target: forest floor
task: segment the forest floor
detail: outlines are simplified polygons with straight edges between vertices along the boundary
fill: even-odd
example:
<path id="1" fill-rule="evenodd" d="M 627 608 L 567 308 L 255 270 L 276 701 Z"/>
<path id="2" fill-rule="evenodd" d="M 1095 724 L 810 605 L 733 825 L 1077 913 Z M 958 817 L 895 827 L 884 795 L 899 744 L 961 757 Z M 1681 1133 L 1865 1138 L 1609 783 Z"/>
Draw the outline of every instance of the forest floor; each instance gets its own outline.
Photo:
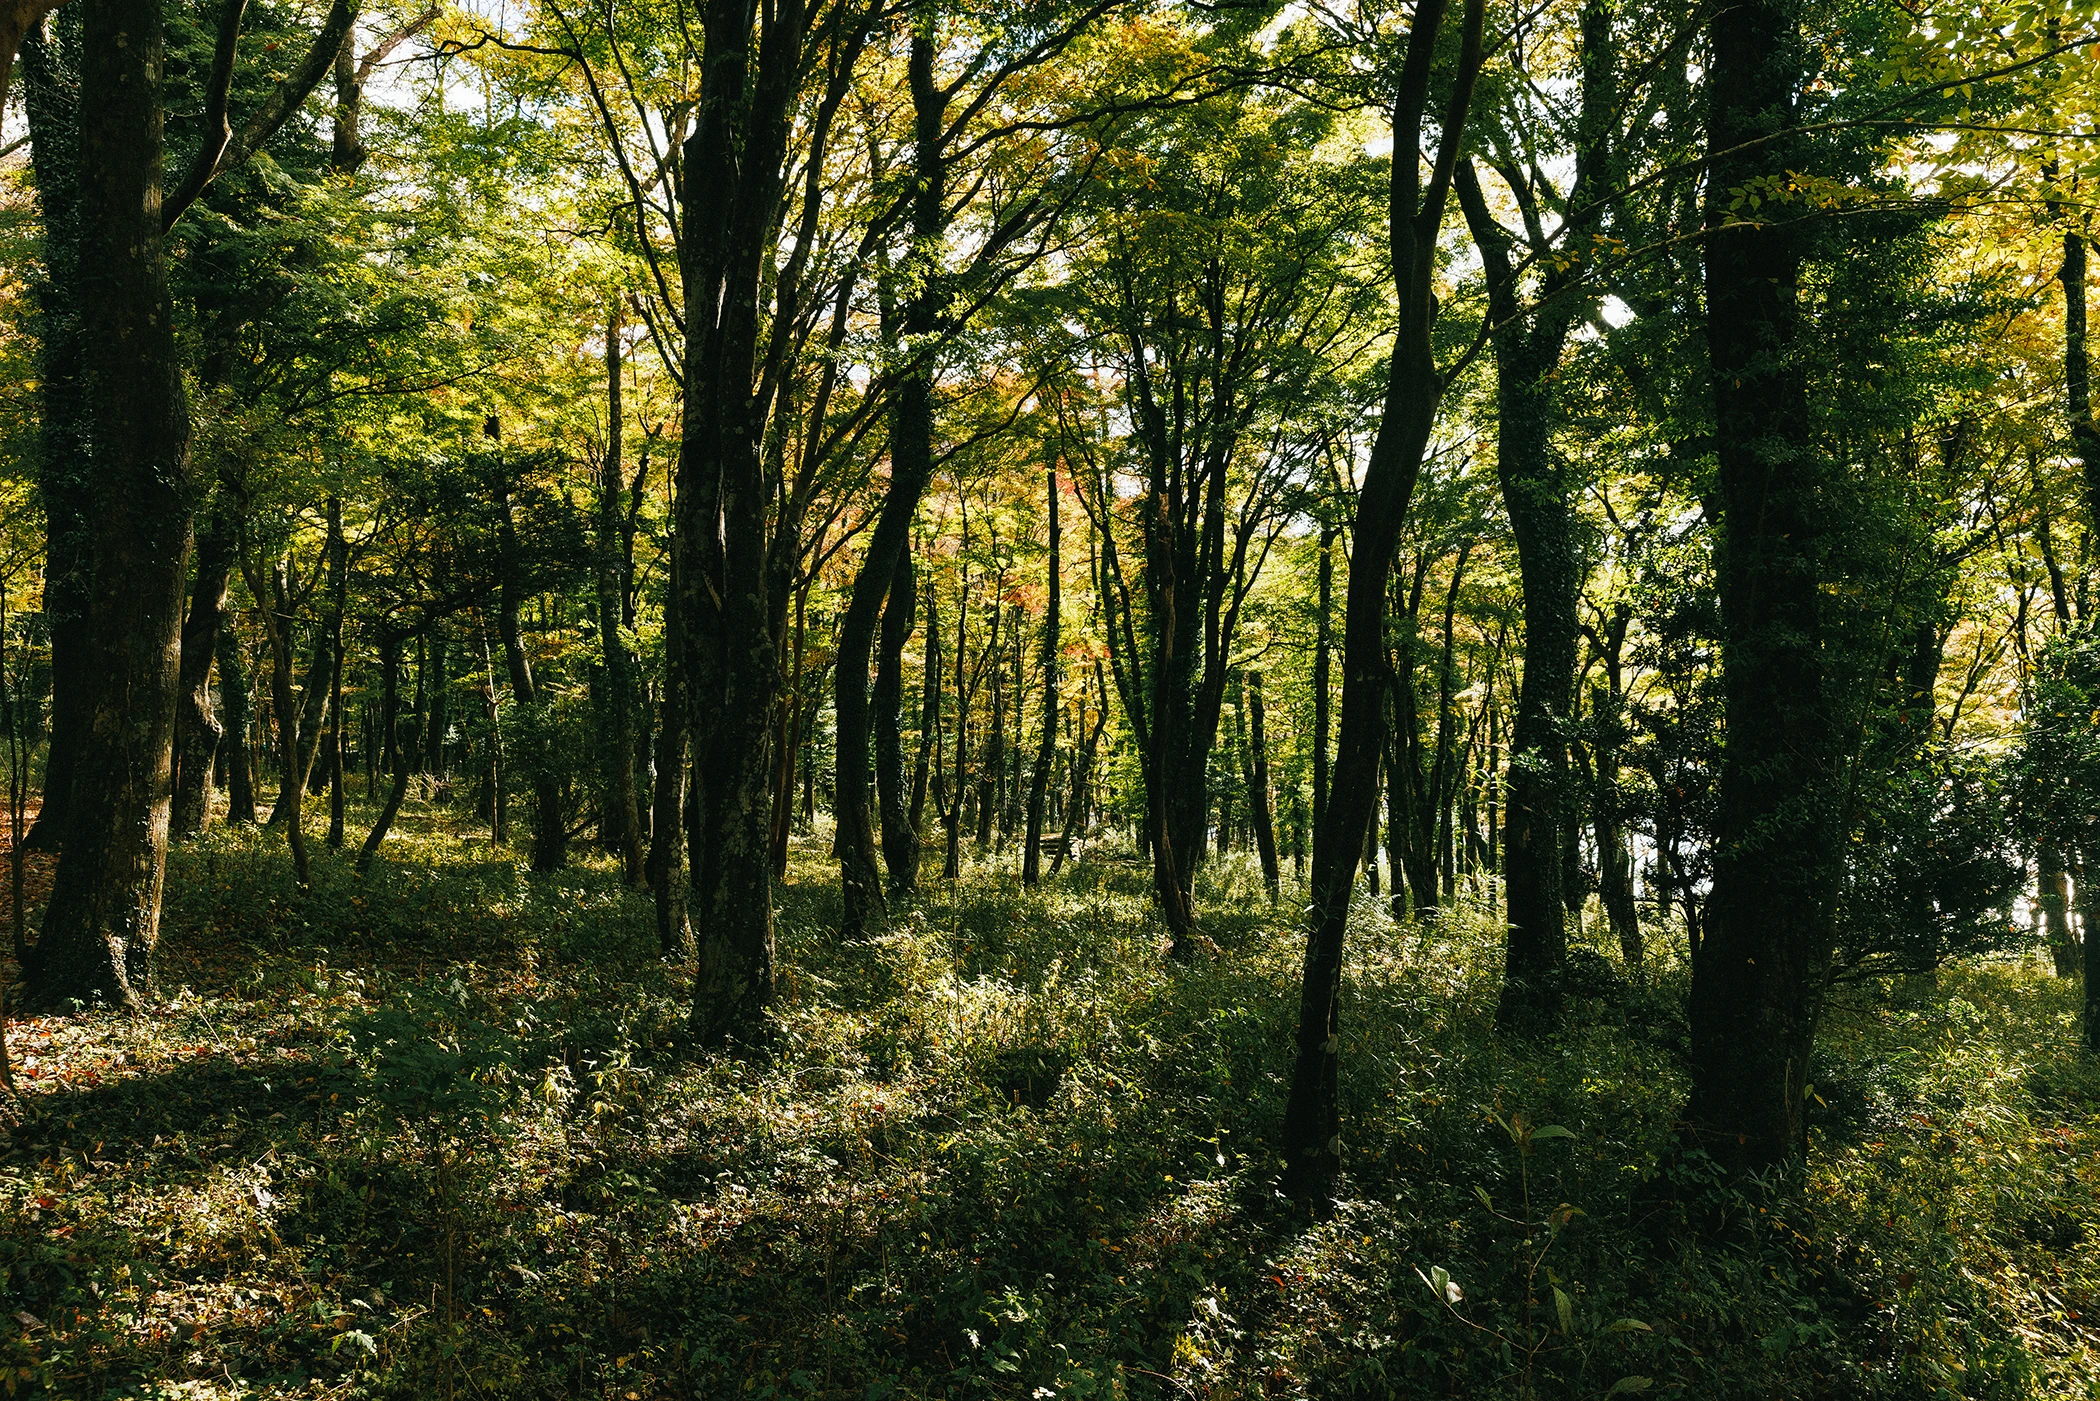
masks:
<path id="1" fill-rule="evenodd" d="M 1553 1043 L 1511 1043 L 1490 1030 L 1497 956 L 1489 920 L 1460 910 L 1429 929 L 1395 924 L 1366 899 L 1350 943 L 1344 1059 L 1348 1202 L 1314 1222 L 1277 1196 L 1273 1153 L 1296 1003 L 1300 941 L 1236 859 L 1217 864 L 1201 895 L 1219 955 L 1182 970 L 1163 963 L 1138 868 L 1101 855 L 1028 894 L 988 861 L 860 946 L 837 942 L 835 874 L 810 842 L 780 895 L 780 1034 L 762 1058 L 700 1057 L 682 1041 L 684 970 L 656 958 L 650 909 L 601 862 L 542 879 L 420 808 L 369 880 L 323 852 L 310 898 L 296 900 L 278 836 L 220 832 L 172 857 L 157 1002 L 148 1015 L 25 1019 L 11 1031 L 23 1097 L 0 1116 L 0 1388 L 13 1397 L 856 1397 L 2100 1397 L 2100 1071 L 2076 1053 L 2075 986 L 2009 963 L 1839 994 L 1816 1070 L 1809 1178 L 1769 1195 L 1724 1190 L 1671 1150 L 1684 1085 L 1681 967 L 1632 990 L 1601 976 Z"/>

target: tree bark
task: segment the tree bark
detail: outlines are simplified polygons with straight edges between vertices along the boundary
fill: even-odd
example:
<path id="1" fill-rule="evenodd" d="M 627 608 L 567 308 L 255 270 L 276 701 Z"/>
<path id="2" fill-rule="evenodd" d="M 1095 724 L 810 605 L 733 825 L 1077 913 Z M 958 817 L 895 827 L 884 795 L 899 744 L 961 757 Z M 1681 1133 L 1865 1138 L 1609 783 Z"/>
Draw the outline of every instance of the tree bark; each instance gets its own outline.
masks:
<path id="1" fill-rule="evenodd" d="M 1313 668 L 1314 738 L 1312 762 L 1312 796 L 1313 823 L 1316 831 L 1323 818 L 1329 785 L 1331 726 L 1331 618 L 1333 567 L 1333 550 L 1337 535 L 1336 526 L 1323 522 L 1319 546 L 1317 582 L 1317 628 Z"/>
<path id="2" fill-rule="evenodd" d="M 693 804 L 687 831 L 691 868 L 691 910 L 698 947 L 692 1027 L 704 1045 L 762 1040 L 774 991 L 774 940 L 768 848 L 771 721 L 779 668 L 768 600 L 768 491 L 761 444 L 763 421 L 756 386 L 761 268 L 771 243 L 807 12 L 800 0 L 789 0 L 758 15 L 737 0 L 709 0 L 704 13 L 704 66 L 694 130 L 684 144 L 678 201 L 686 217 L 680 262 L 686 304 L 685 401 L 676 488 L 675 529 L 682 548 L 678 625 L 693 768 Z"/>
<path id="3" fill-rule="evenodd" d="M 79 113 L 79 219 L 81 266 L 96 274 L 81 284 L 81 332 L 87 355 L 85 383 L 97 495 L 87 616 L 91 644 L 80 671 L 86 719 L 68 795 L 72 807 L 30 978 L 34 1004 L 53 1009 L 72 999 L 136 1006 L 150 983 L 166 858 L 181 617 L 189 551 L 192 502 L 189 410 L 180 377 L 160 227 L 162 18 L 159 0 L 79 0 L 83 25 Z"/>
<path id="4" fill-rule="evenodd" d="M 623 884 L 634 889 L 645 881 L 640 814 L 636 790 L 635 693 L 634 668 L 622 629 L 629 583 L 628 540 L 624 510 L 623 419 L 619 300 L 615 298 L 608 316 L 606 338 L 608 439 L 600 474 L 597 525 L 597 589 L 598 623 L 604 669 L 606 730 L 603 739 L 602 803 L 611 844 L 621 860 Z"/>
<path id="5" fill-rule="evenodd" d="M 224 718 L 222 744 L 226 763 L 227 813 L 227 823 L 253 825 L 258 821 L 250 739 L 253 720 L 252 696 L 241 646 L 235 630 L 222 622 L 216 647 L 220 697 Z"/>
<path id="6" fill-rule="evenodd" d="M 1432 289 L 1437 238 L 1482 52 L 1483 0 L 1465 0 L 1458 62 L 1427 188 L 1416 160 L 1392 162 L 1391 258 L 1400 313 L 1384 407 L 1357 501 L 1344 617 L 1342 709 L 1336 766 L 1315 841 L 1312 899 L 1306 917 L 1307 943 L 1293 1068 L 1282 1136 L 1287 1191 L 1303 1201 L 1330 1199 L 1341 1170 L 1339 1103 L 1339 999 L 1343 946 L 1355 873 L 1376 803 L 1388 673 L 1384 608 L 1387 582 L 1444 383 L 1435 363 L 1431 338 L 1437 303 Z M 1408 150 L 1418 145 L 1429 100 L 1430 71 L 1447 6 L 1440 0 L 1423 0 L 1415 12 L 1396 91 L 1392 127 Z"/>
<path id="7" fill-rule="evenodd" d="M 1822 558 L 1833 523 L 1822 486 L 1824 468 L 1812 445 L 1796 292 L 1801 256 L 1790 225 L 1733 222 L 1728 192 L 1802 167 L 1792 102 L 1805 66 L 1797 0 L 1747 0 L 1716 13 L 1710 24 L 1707 333 L 1713 375 L 1720 526 L 1717 556 L 1727 743 L 1720 776 L 1712 889 L 1688 1002 L 1694 1083 L 1686 1115 L 1695 1141 L 1731 1170 L 1758 1171 L 1794 1161 L 1803 1150 L 1808 1062 L 1828 977 L 1841 852 L 1841 697 L 1832 693 Z"/>

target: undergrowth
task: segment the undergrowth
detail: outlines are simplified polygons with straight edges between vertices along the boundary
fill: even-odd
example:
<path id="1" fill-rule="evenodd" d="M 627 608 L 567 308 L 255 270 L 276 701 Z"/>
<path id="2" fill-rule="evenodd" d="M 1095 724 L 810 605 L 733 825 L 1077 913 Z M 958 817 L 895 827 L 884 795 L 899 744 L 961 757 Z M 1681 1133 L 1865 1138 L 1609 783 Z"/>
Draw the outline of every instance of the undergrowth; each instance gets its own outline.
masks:
<path id="1" fill-rule="evenodd" d="M 2074 989 L 2022 964 L 1842 993 L 1821 1041 L 1808 1180 L 1745 1193 L 1710 1180 L 1672 1137 L 1684 1090 L 1681 967 L 1631 986 L 1594 955 L 1564 1036 L 1535 1045 L 1492 1034 L 1496 927 L 1478 908 L 1398 926 L 1367 897 L 1351 935 L 1344 1022 L 1346 1201 L 1317 1221 L 1277 1197 L 1275 1156 L 1302 947 L 1291 920 L 1229 859 L 1201 893 L 1217 955 L 1185 970 L 1165 964 L 1139 867 L 1099 855 L 1024 893 L 994 856 L 898 912 L 886 934 L 858 946 L 837 941 L 835 877 L 812 843 L 780 892 L 781 1005 L 773 1045 L 741 1059 L 697 1055 L 683 1038 L 685 969 L 656 958 L 650 909 L 604 862 L 543 878 L 418 809 L 371 878 L 321 852 L 312 895 L 296 899 L 278 837 L 220 832 L 173 855 L 157 1004 L 143 1019 L 92 1012 L 14 1026 L 21 1084 L 0 1159 L 0 1389 L 61 1397 L 1019 1397 L 2100 1397 L 2100 1078 L 2076 1052 Z"/>

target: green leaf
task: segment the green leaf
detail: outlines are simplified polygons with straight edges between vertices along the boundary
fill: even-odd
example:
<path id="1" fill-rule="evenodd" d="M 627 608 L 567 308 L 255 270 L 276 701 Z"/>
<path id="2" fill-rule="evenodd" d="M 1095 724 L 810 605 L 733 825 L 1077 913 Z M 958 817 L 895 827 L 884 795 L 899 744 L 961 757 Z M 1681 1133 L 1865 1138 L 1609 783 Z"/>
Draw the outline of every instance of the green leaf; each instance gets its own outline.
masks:
<path id="1" fill-rule="evenodd" d="M 1571 1139 L 1577 1136 L 1572 1131 L 1563 1126 L 1555 1124 L 1548 1124 L 1536 1128 L 1531 1131 L 1530 1137 L 1534 1140 L 1564 1138 Z"/>
<path id="2" fill-rule="evenodd" d="M 1647 1391 L 1653 1385 L 1651 1377 L 1637 1375 L 1631 1375 L 1619 1378 L 1606 1393 L 1607 1397 L 1625 1394 L 1633 1394 Z"/>
<path id="3" fill-rule="evenodd" d="M 1566 1292 L 1557 1286 L 1553 1286 L 1552 1291 L 1562 1334 L 1573 1334 L 1573 1315 L 1572 1300 Z"/>
<path id="4" fill-rule="evenodd" d="M 1644 1322 L 1634 1318 L 1629 1317 L 1620 1319 L 1609 1325 L 1604 1331 L 1608 1333 L 1618 1333 L 1635 1331 L 1652 1332 L 1652 1328 Z"/>

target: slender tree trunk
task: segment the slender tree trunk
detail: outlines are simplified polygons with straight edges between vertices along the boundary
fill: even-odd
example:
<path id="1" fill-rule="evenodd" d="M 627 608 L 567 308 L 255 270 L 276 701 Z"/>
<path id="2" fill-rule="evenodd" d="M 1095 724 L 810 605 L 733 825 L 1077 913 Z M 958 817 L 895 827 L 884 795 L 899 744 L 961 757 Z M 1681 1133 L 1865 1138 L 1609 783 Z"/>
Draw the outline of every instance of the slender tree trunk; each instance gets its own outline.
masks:
<path id="1" fill-rule="evenodd" d="M 361 875 L 368 873 L 377 857 L 405 798 L 411 775 L 411 767 L 394 742 L 399 715 L 400 638 L 384 633 L 381 638 L 382 694 L 381 732 L 386 736 L 386 746 L 391 776 L 387 796 L 373 827 L 362 844 L 356 862 L 356 870 Z"/>
<path id="2" fill-rule="evenodd" d="M 909 823 L 914 834 L 923 834 L 924 805 L 928 793 L 929 771 L 938 769 L 941 715 L 940 705 L 942 666 L 938 617 L 933 583 L 929 580 L 925 589 L 923 606 L 926 620 L 926 635 L 922 674 L 922 692 L 919 734 L 911 781 Z"/>
<path id="3" fill-rule="evenodd" d="M 258 819 L 250 737 L 253 721 L 252 698 L 240 643 L 233 627 L 222 625 L 216 643 L 220 698 L 224 716 L 224 751 L 228 800 L 226 820 L 229 824 L 254 825 Z"/>
<path id="4" fill-rule="evenodd" d="M 1280 870 L 1273 814 L 1273 803 L 1269 771 L 1263 672 L 1251 669 L 1243 675 L 1244 694 L 1250 720 L 1251 766 L 1252 779 L 1249 797 L 1256 844 L 1268 898 L 1273 905 L 1280 899 Z"/>
<path id="5" fill-rule="evenodd" d="M 337 549 L 327 627 L 330 663 L 327 676 L 327 717 L 322 751 L 326 762 L 330 821 L 325 843 L 332 849 L 340 851 L 345 839 L 344 798 L 344 739 L 343 676 L 345 663 L 344 632 L 348 583 L 348 546 L 343 531 L 340 501 L 332 497 L 328 503 L 329 527 Z"/>
<path id="6" fill-rule="evenodd" d="M 520 615 L 525 582 L 517 538 L 514 507 L 508 485 L 499 481 L 497 489 L 504 560 L 498 611 L 499 634 L 512 693 L 520 714 L 529 717 L 521 746 L 533 792 L 533 843 L 530 860 L 531 870 L 544 873 L 560 870 L 567 862 L 567 833 L 562 791 L 548 747 L 550 741 L 544 703 L 523 645 Z"/>
<path id="7" fill-rule="evenodd" d="M 1698 1143 L 1729 1168 L 1755 1171 L 1791 1162 L 1803 1151 L 1808 1063 L 1829 971 L 1841 844 L 1842 697 L 1833 690 L 1822 559 L 1833 523 L 1811 434 L 1796 289 L 1801 259 L 1790 224 L 1729 223 L 1728 191 L 1801 168 L 1804 153 L 1789 135 L 1804 58 L 1797 0 L 1744 0 L 1710 20 L 1710 228 L 1706 250 L 1707 325 L 1714 389 L 1721 545 L 1717 552 L 1727 736 L 1719 787 L 1713 883 L 1688 1006 L 1694 1082 L 1686 1116 Z"/>
<path id="8" fill-rule="evenodd" d="M 1317 628 L 1313 666 L 1314 734 L 1312 762 L 1312 804 L 1314 829 L 1318 829 L 1323 818 L 1329 785 L 1331 726 L 1331 621 L 1334 547 L 1338 531 L 1334 525 L 1323 522 L 1319 545 L 1317 595 Z"/>
<path id="9" fill-rule="evenodd" d="M 295 759 L 300 749 L 301 714 L 293 693 L 294 660 L 290 635 L 291 608 L 286 565 L 282 560 L 273 563 L 267 588 L 257 587 L 259 579 L 250 578 L 250 590 L 265 601 L 261 614 L 271 658 L 271 693 L 280 757 L 280 795 L 273 812 L 273 825 L 280 822 L 286 829 L 296 882 L 303 892 L 311 889 L 311 872 L 301 813 L 305 784 Z"/>
<path id="10" fill-rule="evenodd" d="M 633 663 L 622 631 L 628 587 L 629 555 L 622 501 L 624 489 L 620 302 L 613 298 L 607 324 L 606 357 L 608 426 L 606 450 L 600 473 L 597 528 L 598 570 L 598 621 L 605 681 L 607 730 L 604 736 L 603 806 L 611 845 L 621 859 L 623 883 L 632 889 L 645 883 L 645 868 L 639 807 L 636 790 L 635 683 Z"/>
<path id="11" fill-rule="evenodd" d="M 992 621 L 984 659 L 991 671 L 992 695 L 992 719 L 980 760 L 976 799 L 976 842 L 980 850 L 990 844 L 997 803 L 997 776 L 1003 771 L 1005 722 L 1004 669 L 999 660 L 1004 611 L 996 601 L 999 590 L 995 590 L 990 612 Z"/>
<path id="12" fill-rule="evenodd" d="M 1041 658 L 1043 679 L 1042 732 L 1029 785 L 1022 878 L 1024 886 L 1034 886 L 1040 878 L 1044 811 L 1055 755 L 1057 720 L 1059 713 L 1059 680 L 1061 584 L 1061 509 L 1055 457 L 1045 469 L 1048 519 L 1048 589 Z"/>
<path id="13" fill-rule="evenodd" d="M 189 412 L 180 377 L 160 227 L 162 18 L 158 0 L 79 0 L 83 27 L 79 114 L 79 215 L 81 266 L 96 273 L 82 283 L 80 305 L 97 498 L 93 526 L 93 570 L 86 617 L 92 644 L 80 672 L 85 723 L 69 788 L 65 838 L 30 977 L 36 1005 L 56 1008 L 70 999 L 136 1005 L 150 983 L 165 865 L 181 626 L 192 508 Z"/>
<path id="14" fill-rule="evenodd" d="M 1341 1168 L 1339 1101 L 1339 998 L 1344 938 L 1356 868 L 1376 806 L 1378 758 L 1383 747 L 1387 678 L 1385 589 L 1443 387 L 1430 341 L 1437 306 L 1431 285 L 1437 236 L 1482 50 L 1483 0 L 1465 0 L 1458 65 L 1427 188 L 1417 161 L 1393 161 L 1391 256 L 1400 310 L 1385 403 L 1357 501 L 1344 616 L 1342 710 L 1336 766 L 1315 841 L 1312 899 L 1306 917 L 1307 943 L 1294 1062 L 1282 1136 L 1286 1188 L 1302 1201 L 1330 1199 Z M 1418 141 L 1429 99 L 1429 75 L 1446 6 L 1439 0 L 1424 0 L 1415 11 L 1395 97 L 1393 126 L 1411 150 Z"/>
<path id="15" fill-rule="evenodd" d="M 91 466 L 81 278 L 82 192 L 80 187 L 82 7 L 68 6 L 29 33 L 22 47 L 24 107 L 31 140 L 31 163 L 43 225 L 42 275 L 35 284 L 39 316 L 37 401 L 40 413 L 38 484 L 45 515 L 47 553 L 43 597 L 51 652 L 51 724 L 39 813 L 22 846 L 29 851 L 54 851 L 61 847 L 70 785 L 89 710 L 84 674 L 93 642 L 89 627 L 94 546 L 94 497 L 99 484 Z"/>
<path id="16" fill-rule="evenodd" d="M 918 585 L 909 547 L 900 553 L 881 619 L 873 696 L 876 788 L 881 822 L 882 851 L 892 894 L 907 895 L 916 893 L 920 843 L 905 774 L 902 731 L 903 649 L 914 628 Z"/>
<path id="17" fill-rule="evenodd" d="M 171 834 L 178 839 L 199 835 L 209 823 L 213 764 L 225 732 L 213 708 L 210 681 L 229 584 L 237 551 L 236 526 L 223 499 L 197 543 L 195 573 L 189 608 L 182 630 Z"/>

